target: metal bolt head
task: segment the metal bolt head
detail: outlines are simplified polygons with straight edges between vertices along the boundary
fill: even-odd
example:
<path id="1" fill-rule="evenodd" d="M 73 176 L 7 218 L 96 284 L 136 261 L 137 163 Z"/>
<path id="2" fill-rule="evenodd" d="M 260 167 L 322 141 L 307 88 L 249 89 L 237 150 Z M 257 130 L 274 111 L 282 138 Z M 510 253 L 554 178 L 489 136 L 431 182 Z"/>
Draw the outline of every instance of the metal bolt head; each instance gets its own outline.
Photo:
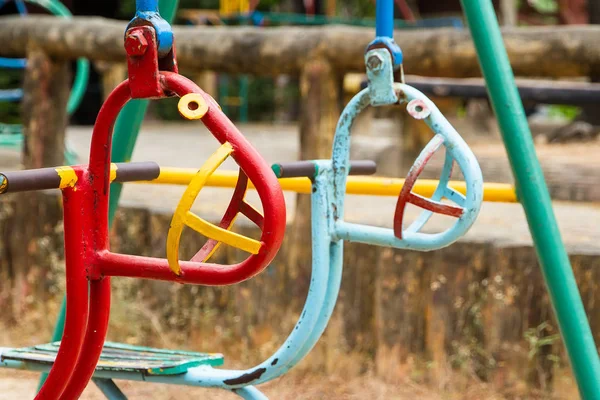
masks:
<path id="1" fill-rule="evenodd" d="M 145 54 L 147 50 L 148 44 L 146 39 L 141 32 L 137 32 L 133 31 L 135 32 L 130 33 L 126 36 L 125 43 L 125 47 L 127 54 L 134 56 L 141 56 Z"/>
<path id="2" fill-rule="evenodd" d="M 382 69 L 384 60 L 381 56 L 377 54 L 370 55 L 367 61 L 367 66 L 370 70 L 374 71 L 378 71 Z"/>

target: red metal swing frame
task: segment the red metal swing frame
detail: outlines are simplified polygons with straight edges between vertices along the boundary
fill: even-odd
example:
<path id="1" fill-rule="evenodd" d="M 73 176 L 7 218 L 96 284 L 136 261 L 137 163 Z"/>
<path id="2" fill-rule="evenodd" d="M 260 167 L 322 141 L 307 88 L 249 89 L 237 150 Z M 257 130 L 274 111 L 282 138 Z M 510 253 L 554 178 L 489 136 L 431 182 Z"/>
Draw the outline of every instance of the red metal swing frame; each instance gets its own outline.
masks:
<path id="1" fill-rule="evenodd" d="M 178 74 L 174 50 L 161 60 L 158 55 L 154 29 L 148 25 L 130 28 L 126 35 L 125 46 L 128 54 L 129 78 L 114 89 L 101 108 L 94 127 L 88 165 L 73 168 L 77 183 L 63 189 L 67 292 L 67 308 L 63 339 L 55 361 L 46 381 L 35 399 L 69 400 L 78 398 L 91 378 L 101 354 L 107 331 L 110 311 L 110 276 L 120 276 L 207 285 L 229 285 L 251 278 L 268 266 L 281 246 L 285 229 L 286 215 L 284 197 L 278 181 L 268 164 L 221 111 L 215 101 L 190 80 Z M 260 250 L 236 265 L 221 265 L 195 261 L 214 247 L 216 243 L 208 242 L 192 261 L 180 262 L 181 270 L 179 274 L 174 273 L 165 259 L 110 253 L 108 221 L 112 129 L 120 111 L 131 98 L 162 98 L 173 95 L 181 97 L 190 93 L 200 94 L 209 108 L 202 118 L 203 123 L 221 144 L 229 143 L 233 149 L 231 156 L 240 167 L 240 180 L 220 227 L 227 229 L 238 212 L 244 213 L 262 229 Z M 251 212 L 243 199 L 248 180 L 252 181 L 262 202 L 264 217 Z"/>

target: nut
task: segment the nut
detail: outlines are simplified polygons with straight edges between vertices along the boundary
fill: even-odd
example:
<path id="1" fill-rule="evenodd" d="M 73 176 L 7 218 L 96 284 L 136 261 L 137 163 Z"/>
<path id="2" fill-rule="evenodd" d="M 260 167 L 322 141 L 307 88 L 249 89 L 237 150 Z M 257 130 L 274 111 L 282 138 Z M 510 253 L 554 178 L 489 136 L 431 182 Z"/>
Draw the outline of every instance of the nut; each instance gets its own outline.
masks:
<path id="1" fill-rule="evenodd" d="M 148 43 L 146 39 L 141 32 L 134 31 L 126 36 L 125 43 L 125 48 L 128 55 L 135 56 L 141 56 L 145 54 L 148 47 Z"/>
<path id="2" fill-rule="evenodd" d="M 367 61 L 367 67 L 373 71 L 378 71 L 382 69 L 384 60 L 383 61 L 382 57 L 377 54 L 370 55 Z"/>

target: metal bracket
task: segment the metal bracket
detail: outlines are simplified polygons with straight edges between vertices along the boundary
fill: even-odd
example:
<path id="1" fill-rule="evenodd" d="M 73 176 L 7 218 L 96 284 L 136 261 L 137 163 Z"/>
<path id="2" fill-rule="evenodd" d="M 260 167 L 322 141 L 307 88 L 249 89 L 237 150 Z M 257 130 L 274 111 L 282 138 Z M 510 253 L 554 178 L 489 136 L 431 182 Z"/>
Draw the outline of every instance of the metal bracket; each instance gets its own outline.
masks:
<path id="1" fill-rule="evenodd" d="M 365 56 L 365 61 L 367 69 L 367 75 L 369 84 L 368 87 L 371 106 L 377 106 L 395 104 L 399 101 L 398 97 L 394 88 L 394 74 L 391 54 L 387 49 L 377 48 L 367 52 Z"/>
<path id="2" fill-rule="evenodd" d="M 160 80 L 159 70 L 162 71 L 178 72 L 177 63 L 175 57 L 175 46 L 172 47 L 166 57 L 159 58 L 158 50 L 156 40 L 156 34 L 154 28 L 150 26 L 140 26 L 128 29 L 125 39 L 125 48 L 127 55 L 129 82 L 132 98 L 157 98 L 165 96 Z"/>
<path id="3" fill-rule="evenodd" d="M 136 0 L 136 13 L 134 17 L 129 23 L 126 29 L 126 33 L 132 28 L 142 26 L 152 26 L 156 33 L 156 37 L 158 53 L 161 58 L 166 57 L 174 46 L 174 37 L 171 26 L 167 21 L 163 19 L 159 12 L 158 5 L 158 0 Z"/>

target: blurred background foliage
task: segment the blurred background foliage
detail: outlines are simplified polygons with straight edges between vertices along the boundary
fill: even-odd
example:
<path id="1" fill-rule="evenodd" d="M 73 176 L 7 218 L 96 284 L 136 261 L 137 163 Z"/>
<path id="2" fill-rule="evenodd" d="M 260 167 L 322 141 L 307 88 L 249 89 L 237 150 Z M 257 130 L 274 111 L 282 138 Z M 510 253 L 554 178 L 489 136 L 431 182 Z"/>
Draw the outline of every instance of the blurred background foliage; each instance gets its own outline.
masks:
<path id="1" fill-rule="evenodd" d="M 12 124 L 16 124 L 20 123 L 20 106 L 18 102 L 10 102 L 2 101 L 0 104 L 0 123 Z M 21 87 L 22 84 L 23 72 L 16 70 L 0 70 L 0 89 L 13 89 Z"/>
<path id="2" fill-rule="evenodd" d="M 250 121 L 272 121 L 279 115 L 289 115 L 293 121 L 297 115 L 297 105 L 299 97 L 298 81 L 293 76 L 286 85 L 276 86 L 273 78 L 267 77 L 248 77 L 248 115 Z M 337 2 L 337 15 L 350 18 L 375 18 L 375 2 L 371 0 L 345 0 Z M 303 0 L 259 0 L 258 11 L 287 12 L 302 9 Z M 181 120 L 176 110 L 175 99 L 152 103 L 150 111 L 154 116 L 162 120 Z M 557 0 L 516 0 L 519 8 L 527 7 L 533 8 L 541 14 L 550 14 L 556 12 L 558 5 Z M 0 102 L 0 123 L 20 123 L 20 110 L 19 103 L 13 102 Z M 98 85 L 90 84 L 88 88 L 89 97 L 99 98 L 92 104 L 83 104 L 78 114 L 85 112 L 90 115 L 83 119 L 89 123 L 93 123 L 97 109 L 100 105 L 101 97 Z M 0 89 L 20 87 L 23 75 L 22 71 L 6 70 L 0 70 Z M 191 9 L 218 10 L 220 0 L 179 0 L 179 9 Z M 124 20 L 130 19 L 135 14 L 135 0 L 120 0 L 115 17 Z M 236 98 L 240 91 L 240 77 L 229 76 L 227 89 L 228 97 Z M 551 107 L 554 115 L 561 115 L 567 119 L 572 119 L 578 112 L 578 108 L 568 107 Z M 235 120 L 239 120 L 240 114 L 239 107 L 231 106 L 227 109 L 229 116 Z M 214 95 L 220 103 L 228 100 L 218 95 L 224 91 L 219 89 Z M 277 112 L 276 108 L 291 110 L 291 112 Z M 185 23 L 180 20 L 175 23 Z"/>
<path id="3" fill-rule="evenodd" d="M 528 3 L 532 7 L 538 12 L 543 13 L 554 13 L 558 11 L 558 4 L 557 0 L 518 0 L 516 5 L 520 8 L 524 7 L 524 3 Z"/>

